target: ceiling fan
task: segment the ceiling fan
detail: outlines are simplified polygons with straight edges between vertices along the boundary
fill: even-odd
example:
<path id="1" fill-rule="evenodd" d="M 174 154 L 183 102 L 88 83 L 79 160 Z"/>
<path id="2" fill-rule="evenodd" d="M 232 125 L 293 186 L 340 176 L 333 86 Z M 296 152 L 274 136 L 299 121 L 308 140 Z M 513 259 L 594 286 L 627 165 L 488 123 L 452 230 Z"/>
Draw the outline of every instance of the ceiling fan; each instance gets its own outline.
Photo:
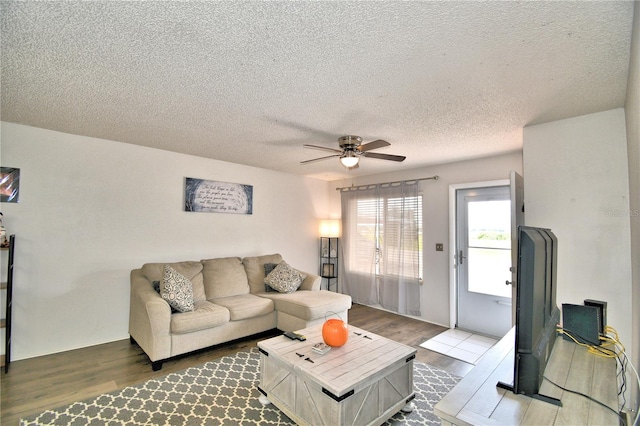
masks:
<path id="1" fill-rule="evenodd" d="M 333 152 L 333 155 L 326 156 L 300 162 L 303 164 L 335 157 L 339 157 L 341 164 L 349 169 L 357 168 L 359 163 L 360 157 L 366 157 L 400 162 L 406 160 L 405 156 L 375 153 L 370 151 L 374 149 L 385 147 L 391 144 L 386 141 L 378 139 L 368 143 L 362 144 L 362 138 L 358 136 L 350 135 L 338 137 L 339 145 L 342 149 L 337 149 L 314 145 L 304 144 L 303 147 L 307 148 Z"/>

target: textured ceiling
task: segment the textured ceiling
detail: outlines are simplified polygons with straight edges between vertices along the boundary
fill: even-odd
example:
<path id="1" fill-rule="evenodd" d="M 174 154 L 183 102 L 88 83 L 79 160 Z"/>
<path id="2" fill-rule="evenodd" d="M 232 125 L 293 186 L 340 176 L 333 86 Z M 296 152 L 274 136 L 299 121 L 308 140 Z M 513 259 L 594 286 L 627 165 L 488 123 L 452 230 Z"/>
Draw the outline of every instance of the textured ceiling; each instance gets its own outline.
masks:
<path id="1" fill-rule="evenodd" d="M 1 1 L 1 120 L 190 154 L 328 180 L 392 171 L 521 150 L 523 126 L 624 106 L 629 59 L 633 2 L 252 2 L 19 2 Z M 303 165 L 299 162 L 326 154 L 301 147 L 305 143 L 337 148 L 337 137 L 348 133 L 362 136 L 365 141 L 382 138 L 392 145 L 374 152 L 408 156 L 404 163 L 364 158 L 358 170 L 347 172 L 335 158 Z"/>

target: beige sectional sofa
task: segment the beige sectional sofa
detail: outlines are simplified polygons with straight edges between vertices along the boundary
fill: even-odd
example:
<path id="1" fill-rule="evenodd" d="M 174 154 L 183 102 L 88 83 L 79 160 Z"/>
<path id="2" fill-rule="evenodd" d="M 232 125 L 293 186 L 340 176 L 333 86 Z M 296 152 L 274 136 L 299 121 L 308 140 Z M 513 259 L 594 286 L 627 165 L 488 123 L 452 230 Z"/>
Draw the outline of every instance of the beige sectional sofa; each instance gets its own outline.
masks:
<path id="1" fill-rule="evenodd" d="M 277 328 L 283 331 L 293 331 L 324 322 L 327 314 L 337 314 L 346 322 L 351 303 L 350 296 L 320 289 L 321 279 L 318 275 L 302 272 L 306 276 L 298 289 L 290 293 L 278 292 L 265 285 L 265 264 L 267 269 L 283 262 L 281 254 L 253 257 L 232 257 L 170 263 L 149 263 L 131 272 L 131 289 L 129 331 L 132 342 L 136 342 L 150 358 L 154 370 L 161 369 L 163 360 L 182 354 Z M 165 265 L 169 265 L 177 274 L 191 282 L 193 293 L 193 310 L 185 312 L 176 312 L 160 294 L 157 288 L 162 281 Z"/>

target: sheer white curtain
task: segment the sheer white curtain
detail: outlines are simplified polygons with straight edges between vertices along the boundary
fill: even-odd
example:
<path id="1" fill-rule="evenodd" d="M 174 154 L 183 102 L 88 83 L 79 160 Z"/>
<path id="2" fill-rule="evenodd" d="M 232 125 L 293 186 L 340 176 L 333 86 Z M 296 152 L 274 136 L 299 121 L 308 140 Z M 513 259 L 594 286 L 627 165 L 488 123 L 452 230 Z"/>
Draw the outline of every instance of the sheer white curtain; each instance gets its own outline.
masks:
<path id="1" fill-rule="evenodd" d="M 421 220 L 421 202 L 419 196 L 417 183 L 407 184 L 380 188 L 380 194 L 384 201 L 385 207 L 380 218 L 381 254 L 379 281 L 379 304 L 385 308 L 403 314 L 408 314 L 420 316 L 420 257 L 419 224 Z"/>
<path id="2" fill-rule="evenodd" d="M 342 276 L 346 278 L 342 282 L 345 293 L 350 295 L 354 302 L 367 305 L 374 305 L 379 303 L 378 297 L 376 268 L 377 262 L 377 246 L 376 235 L 379 210 L 377 200 L 377 188 L 368 188 L 366 189 L 345 191 L 341 192 L 343 261 L 341 264 L 343 268 Z"/>
<path id="3" fill-rule="evenodd" d="M 348 190 L 342 192 L 343 247 L 344 260 L 343 270 L 345 292 L 351 295 L 355 303 L 370 304 L 378 304 L 387 309 L 403 314 L 420 315 L 420 269 L 421 255 L 419 235 L 421 228 L 422 200 L 418 190 L 418 182 L 393 185 L 380 185 L 362 190 Z"/>

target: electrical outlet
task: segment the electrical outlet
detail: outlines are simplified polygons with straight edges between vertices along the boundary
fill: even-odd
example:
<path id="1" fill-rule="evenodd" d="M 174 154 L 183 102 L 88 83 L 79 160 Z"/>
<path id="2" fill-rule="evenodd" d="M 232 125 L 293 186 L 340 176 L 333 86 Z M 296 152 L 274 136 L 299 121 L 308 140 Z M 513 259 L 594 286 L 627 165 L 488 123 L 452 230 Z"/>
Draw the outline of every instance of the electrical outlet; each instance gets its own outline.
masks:
<path id="1" fill-rule="evenodd" d="M 436 243 L 436 251 L 443 251 L 443 243 Z"/>

